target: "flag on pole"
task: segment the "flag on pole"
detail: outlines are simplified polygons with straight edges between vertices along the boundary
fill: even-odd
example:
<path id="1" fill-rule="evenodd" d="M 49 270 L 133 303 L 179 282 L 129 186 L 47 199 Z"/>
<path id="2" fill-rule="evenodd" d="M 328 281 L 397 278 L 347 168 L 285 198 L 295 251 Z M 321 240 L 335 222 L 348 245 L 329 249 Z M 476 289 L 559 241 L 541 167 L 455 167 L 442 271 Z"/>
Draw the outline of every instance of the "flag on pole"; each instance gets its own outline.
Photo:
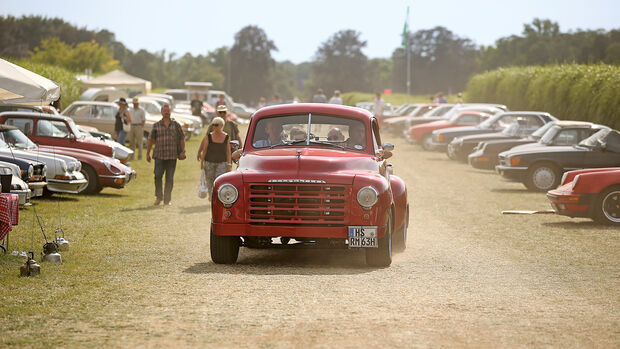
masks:
<path id="1" fill-rule="evenodd" d="M 407 14 L 402 34 L 401 33 L 402 37 L 401 45 L 405 47 L 407 46 L 408 37 L 407 33 L 408 29 L 409 9 L 409 5 L 407 8 Z"/>

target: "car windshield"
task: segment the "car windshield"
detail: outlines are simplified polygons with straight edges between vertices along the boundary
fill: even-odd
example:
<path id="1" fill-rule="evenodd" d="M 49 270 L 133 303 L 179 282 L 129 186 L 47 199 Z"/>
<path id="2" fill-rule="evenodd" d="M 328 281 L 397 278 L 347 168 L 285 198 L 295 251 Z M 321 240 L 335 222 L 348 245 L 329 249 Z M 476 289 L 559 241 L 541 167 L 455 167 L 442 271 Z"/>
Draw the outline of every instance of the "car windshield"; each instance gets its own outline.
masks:
<path id="1" fill-rule="evenodd" d="M 554 126 L 547 130 L 539 141 L 540 143 L 545 144 L 550 144 L 555 137 L 557 133 L 562 129 L 558 126 Z"/>
<path id="2" fill-rule="evenodd" d="M 16 148 L 21 149 L 25 149 L 36 148 L 36 145 L 26 136 L 19 130 L 8 130 L 1 132 L 1 136 L 0 138 L 4 143 Z"/>
<path id="3" fill-rule="evenodd" d="M 594 148 L 599 146 L 604 143 L 604 141 L 607 136 L 611 131 L 611 129 L 601 129 L 601 130 L 595 133 L 589 137 L 583 140 L 578 145 L 590 148 Z"/>
<path id="4" fill-rule="evenodd" d="M 497 114 L 492 117 L 489 118 L 478 125 L 477 127 L 483 129 L 488 129 L 493 128 L 494 124 L 500 120 L 504 114 Z"/>
<path id="5" fill-rule="evenodd" d="M 553 122 L 549 122 L 536 130 L 537 131 L 533 132 L 531 136 L 535 138 L 536 139 L 540 139 L 550 128 L 554 126 L 554 124 Z"/>
<path id="6" fill-rule="evenodd" d="M 79 129 L 75 123 L 72 119 L 68 119 L 67 122 L 69 126 L 69 127 L 76 138 L 81 138 L 85 137 L 85 135 L 81 133 Z"/>
<path id="7" fill-rule="evenodd" d="M 439 117 L 443 116 L 451 110 L 452 110 L 454 106 L 450 105 L 445 105 L 447 106 L 441 106 L 436 108 L 424 115 L 424 116 L 435 117 Z"/>
<path id="8" fill-rule="evenodd" d="M 515 124 L 510 125 L 503 130 L 502 131 L 501 133 L 507 136 L 513 137 L 517 135 L 519 131 L 520 127 L 521 126 L 517 123 Z"/>
<path id="9" fill-rule="evenodd" d="M 296 115 L 284 115 L 260 119 L 256 124 L 251 146 L 258 148 L 268 148 L 278 146 L 289 146 L 305 144 L 314 145 L 332 146 L 349 149 L 362 150 L 367 147 L 366 125 L 360 120 L 340 116 L 312 114 L 300 114 Z M 308 128 L 310 133 L 308 138 Z"/>

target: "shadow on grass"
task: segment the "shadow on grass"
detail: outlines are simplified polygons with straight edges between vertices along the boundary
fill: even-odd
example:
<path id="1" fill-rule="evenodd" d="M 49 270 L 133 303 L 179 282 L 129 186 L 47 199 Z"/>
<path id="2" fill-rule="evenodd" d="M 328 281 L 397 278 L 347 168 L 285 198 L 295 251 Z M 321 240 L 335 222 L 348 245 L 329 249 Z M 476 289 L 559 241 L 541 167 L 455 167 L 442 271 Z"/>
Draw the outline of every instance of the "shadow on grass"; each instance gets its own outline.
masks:
<path id="1" fill-rule="evenodd" d="M 78 197 L 72 196 L 67 196 L 53 195 L 51 196 L 43 196 L 34 198 L 35 200 L 39 200 L 49 202 L 59 201 L 62 202 L 69 202 L 74 201 L 72 202 L 79 201 Z"/>
<path id="2" fill-rule="evenodd" d="M 496 173 L 495 171 L 479 169 L 470 168 L 466 170 L 466 172 L 479 174 L 490 175 L 496 175 Z"/>
<path id="3" fill-rule="evenodd" d="M 515 193 L 526 194 L 543 195 L 546 193 L 542 192 L 528 191 L 525 187 L 523 189 L 519 188 L 495 188 L 491 189 L 492 192 L 501 193 Z"/>
<path id="4" fill-rule="evenodd" d="M 199 274 L 260 275 L 353 275 L 367 273 L 377 270 L 366 266 L 363 253 L 357 251 L 337 250 L 252 250 L 242 249 L 239 259 L 235 265 L 223 265 L 210 262 L 197 263 L 184 270 L 185 273 Z"/>
<path id="5" fill-rule="evenodd" d="M 163 206 L 157 206 L 150 204 L 152 205 L 142 207 L 126 208 L 121 209 L 120 212 L 124 212 L 141 211 L 148 211 L 160 209 L 163 209 Z"/>
<path id="6" fill-rule="evenodd" d="M 208 205 L 193 206 L 183 207 L 179 207 L 181 211 L 180 213 L 183 214 L 189 214 L 210 212 L 211 208 L 211 204 L 206 204 Z"/>
<path id="7" fill-rule="evenodd" d="M 541 224 L 548 227 L 560 228 L 570 230 L 587 230 L 596 228 L 597 229 L 605 228 L 609 228 L 609 230 L 616 229 L 612 226 L 593 221 L 589 220 L 581 220 L 579 221 L 552 222 L 545 222 Z"/>

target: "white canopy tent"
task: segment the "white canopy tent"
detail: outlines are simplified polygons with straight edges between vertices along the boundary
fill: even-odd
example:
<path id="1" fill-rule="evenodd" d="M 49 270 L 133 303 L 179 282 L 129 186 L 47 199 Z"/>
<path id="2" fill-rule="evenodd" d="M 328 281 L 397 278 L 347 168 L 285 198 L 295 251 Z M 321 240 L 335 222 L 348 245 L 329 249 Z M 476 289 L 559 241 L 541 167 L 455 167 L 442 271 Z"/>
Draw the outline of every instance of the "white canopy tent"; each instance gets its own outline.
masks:
<path id="1" fill-rule="evenodd" d="M 143 94 L 148 94 L 151 90 L 151 82 L 128 74 L 119 70 L 115 70 L 111 72 L 89 80 L 83 80 L 81 85 L 85 88 L 106 87 L 115 87 L 119 89 L 130 90 L 139 90 Z"/>
<path id="2" fill-rule="evenodd" d="M 54 101 L 60 98 L 60 86 L 54 82 L 46 78 L 0 58 L 0 104 L 44 105 Z"/>

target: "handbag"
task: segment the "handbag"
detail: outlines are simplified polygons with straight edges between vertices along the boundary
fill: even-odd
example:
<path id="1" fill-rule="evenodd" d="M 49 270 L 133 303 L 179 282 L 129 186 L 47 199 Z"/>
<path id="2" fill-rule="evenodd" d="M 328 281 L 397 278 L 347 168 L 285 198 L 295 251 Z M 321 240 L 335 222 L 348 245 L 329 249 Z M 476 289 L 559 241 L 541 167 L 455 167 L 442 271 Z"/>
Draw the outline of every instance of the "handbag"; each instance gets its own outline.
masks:
<path id="1" fill-rule="evenodd" d="M 209 193 L 205 171 L 201 169 L 201 177 L 200 181 L 198 185 L 197 193 L 199 198 L 203 199 L 207 197 Z"/>

